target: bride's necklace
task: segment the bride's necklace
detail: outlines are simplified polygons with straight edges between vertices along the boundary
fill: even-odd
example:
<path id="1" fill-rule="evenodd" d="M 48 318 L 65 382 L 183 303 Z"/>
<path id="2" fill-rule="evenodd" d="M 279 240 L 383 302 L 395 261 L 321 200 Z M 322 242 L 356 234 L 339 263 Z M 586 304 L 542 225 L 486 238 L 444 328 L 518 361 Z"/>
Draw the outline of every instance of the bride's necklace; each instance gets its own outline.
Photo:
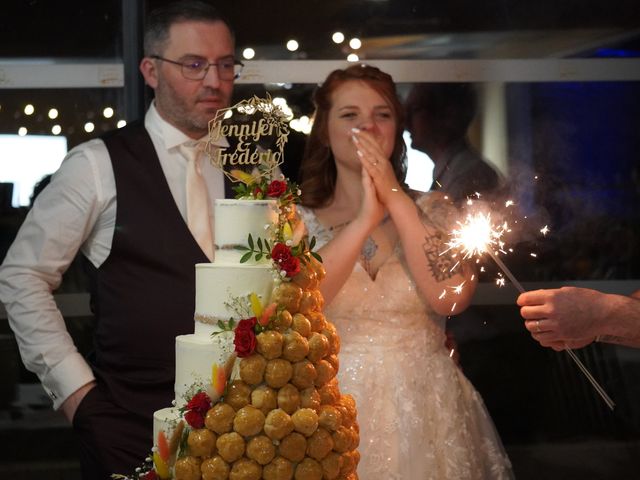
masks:
<path id="1" fill-rule="evenodd" d="M 370 262 L 373 258 L 378 250 L 378 246 L 374 239 L 369 235 L 364 242 L 360 254 L 365 268 L 368 272 L 369 268 Z M 348 220 L 331 226 L 327 229 L 331 232 L 335 232 L 340 230 L 349 224 L 352 220 Z M 380 226 L 384 225 L 390 218 L 388 214 L 385 214 L 379 225 Z"/>

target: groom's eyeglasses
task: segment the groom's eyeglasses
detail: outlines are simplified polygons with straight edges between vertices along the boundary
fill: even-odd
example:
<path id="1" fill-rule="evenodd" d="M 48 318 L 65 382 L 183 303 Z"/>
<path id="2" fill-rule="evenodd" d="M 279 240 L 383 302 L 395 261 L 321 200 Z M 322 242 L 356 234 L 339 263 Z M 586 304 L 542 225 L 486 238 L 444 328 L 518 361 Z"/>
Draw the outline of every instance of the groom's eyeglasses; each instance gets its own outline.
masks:
<path id="1" fill-rule="evenodd" d="M 151 55 L 150 58 L 156 59 L 180 66 L 183 77 L 190 80 L 203 80 L 211 67 L 216 67 L 219 79 L 227 81 L 237 79 L 241 74 L 244 64 L 241 62 L 232 58 L 224 59 L 217 62 L 210 62 L 202 58 L 187 59 L 183 61 L 176 61 L 165 58 L 158 55 Z"/>

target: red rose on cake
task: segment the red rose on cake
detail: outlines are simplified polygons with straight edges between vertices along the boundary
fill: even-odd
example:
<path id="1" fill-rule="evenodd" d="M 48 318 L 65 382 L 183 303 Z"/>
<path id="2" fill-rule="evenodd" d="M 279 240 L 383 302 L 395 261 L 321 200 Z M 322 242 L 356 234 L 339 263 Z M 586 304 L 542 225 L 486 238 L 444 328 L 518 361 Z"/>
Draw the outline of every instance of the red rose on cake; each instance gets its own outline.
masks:
<path id="1" fill-rule="evenodd" d="M 274 180 L 268 185 L 267 192 L 267 196 L 272 198 L 276 198 L 281 196 L 282 194 L 286 192 L 287 187 L 287 183 L 284 181 L 278 180 Z"/>
<path id="2" fill-rule="evenodd" d="M 292 254 L 290 247 L 282 243 L 276 243 L 271 252 L 271 257 L 281 271 L 285 272 L 287 277 L 292 277 L 300 272 L 300 260 Z"/>
<path id="3" fill-rule="evenodd" d="M 211 408 L 211 401 L 208 395 L 204 392 L 199 392 L 192 397 L 185 407 L 187 411 L 184 416 L 186 422 L 193 428 L 198 429 L 204 427 L 204 419 L 208 410 Z"/>
<path id="4" fill-rule="evenodd" d="M 234 344 L 237 355 L 242 358 L 250 356 L 254 351 L 256 347 L 256 338 L 254 328 L 257 322 L 256 317 L 250 317 L 252 318 L 240 320 L 235 330 Z"/>

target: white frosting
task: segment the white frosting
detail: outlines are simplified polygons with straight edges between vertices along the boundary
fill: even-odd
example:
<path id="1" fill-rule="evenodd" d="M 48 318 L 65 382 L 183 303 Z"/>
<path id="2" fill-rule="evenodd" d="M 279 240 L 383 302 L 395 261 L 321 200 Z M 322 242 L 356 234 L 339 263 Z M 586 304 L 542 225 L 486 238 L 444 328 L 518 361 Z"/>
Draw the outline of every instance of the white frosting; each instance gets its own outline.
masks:
<path id="1" fill-rule="evenodd" d="M 238 264 L 242 255 L 247 252 L 235 249 L 236 246 L 247 246 L 248 237 L 250 233 L 255 243 L 260 238 L 265 239 L 272 243 L 273 227 L 278 222 L 279 210 L 276 200 L 243 200 L 217 199 L 214 204 L 215 231 L 214 236 L 215 264 Z M 246 264 L 255 264 L 254 255 Z M 262 262 L 268 261 L 263 258 Z"/>
<path id="2" fill-rule="evenodd" d="M 179 408 L 186 404 L 191 397 L 200 390 L 206 391 L 213 403 L 221 396 L 213 390 L 213 368 L 215 364 L 222 369 L 234 351 L 233 339 L 234 335 L 232 331 L 225 331 L 212 336 L 205 336 L 193 334 L 176 337 L 176 363 L 175 394 L 176 406 Z"/>
<path id="3" fill-rule="evenodd" d="M 221 330 L 216 325 L 218 319 L 227 322 L 231 317 L 237 321 L 243 319 L 238 317 L 238 312 L 233 310 L 232 300 L 240 300 L 246 303 L 250 294 L 255 293 L 264 305 L 269 301 L 274 281 L 274 273 L 271 264 L 253 265 L 226 265 L 222 266 L 215 263 L 196 264 L 196 279 L 195 334 L 209 336 L 212 332 Z M 207 323 L 197 320 L 204 319 Z"/>
<path id="4" fill-rule="evenodd" d="M 176 345 L 175 406 L 154 412 L 154 446 L 157 446 L 158 433 L 163 430 L 169 439 L 182 416 L 180 410 L 194 394 L 201 390 L 206 391 L 214 403 L 220 397 L 213 389 L 213 367 L 216 363 L 222 369 L 234 352 L 233 331 L 221 331 L 217 324 L 219 319 L 226 323 L 232 318 L 237 322 L 249 314 L 237 310 L 238 303 L 249 310 L 249 295 L 255 292 L 264 306 L 269 303 L 274 283 L 274 271 L 270 260 L 263 257 L 259 263 L 252 260 L 240 265 L 240 259 L 245 252 L 233 249 L 237 245 L 247 246 L 247 239 L 250 232 L 256 243 L 258 238 L 267 239 L 272 243 L 273 230 L 278 220 L 277 202 L 272 200 L 257 201 L 249 200 L 215 200 L 215 262 L 196 264 L 195 328 L 193 334 L 177 336 Z M 238 377 L 239 361 L 236 360 L 231 378 Z"/>

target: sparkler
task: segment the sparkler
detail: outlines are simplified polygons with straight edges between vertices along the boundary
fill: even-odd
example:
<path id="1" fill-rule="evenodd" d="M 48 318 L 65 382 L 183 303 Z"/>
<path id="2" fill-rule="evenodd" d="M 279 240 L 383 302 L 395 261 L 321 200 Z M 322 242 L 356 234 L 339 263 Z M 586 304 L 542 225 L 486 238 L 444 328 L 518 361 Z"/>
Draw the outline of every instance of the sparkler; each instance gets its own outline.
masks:
<path id="1" fill-rule="evenodd" d="M 458 227 L 453 229 L 451 233 L 451 239 L 448 243 L 448 248 L 444 253 L 453 249 L 463 254 L 463 259 L 467 259 L 475 256 L 479 259 L 484 253 L 488 254 L 521 294 L 525 292 L 524 288 L 498 256 L 498 252 L 505 253 L 503 235 L 510 231 L 507 222 L 497 225 L 492 224 L 490 213 L 477 212 L 473 214 L 468 214 L 464 222 L 457 221 Z M 615 404 L 570 347 L 565 350 L 592 385 L 596 391 L 610 409 L 614 410 Z M 540 231 L 544 236 L 550 231 L 546 225 Z M 512 206 L 513 202 L 507 200 L 506 207 Z M 503 284 L 504 279 L 499 282 Z"/>

